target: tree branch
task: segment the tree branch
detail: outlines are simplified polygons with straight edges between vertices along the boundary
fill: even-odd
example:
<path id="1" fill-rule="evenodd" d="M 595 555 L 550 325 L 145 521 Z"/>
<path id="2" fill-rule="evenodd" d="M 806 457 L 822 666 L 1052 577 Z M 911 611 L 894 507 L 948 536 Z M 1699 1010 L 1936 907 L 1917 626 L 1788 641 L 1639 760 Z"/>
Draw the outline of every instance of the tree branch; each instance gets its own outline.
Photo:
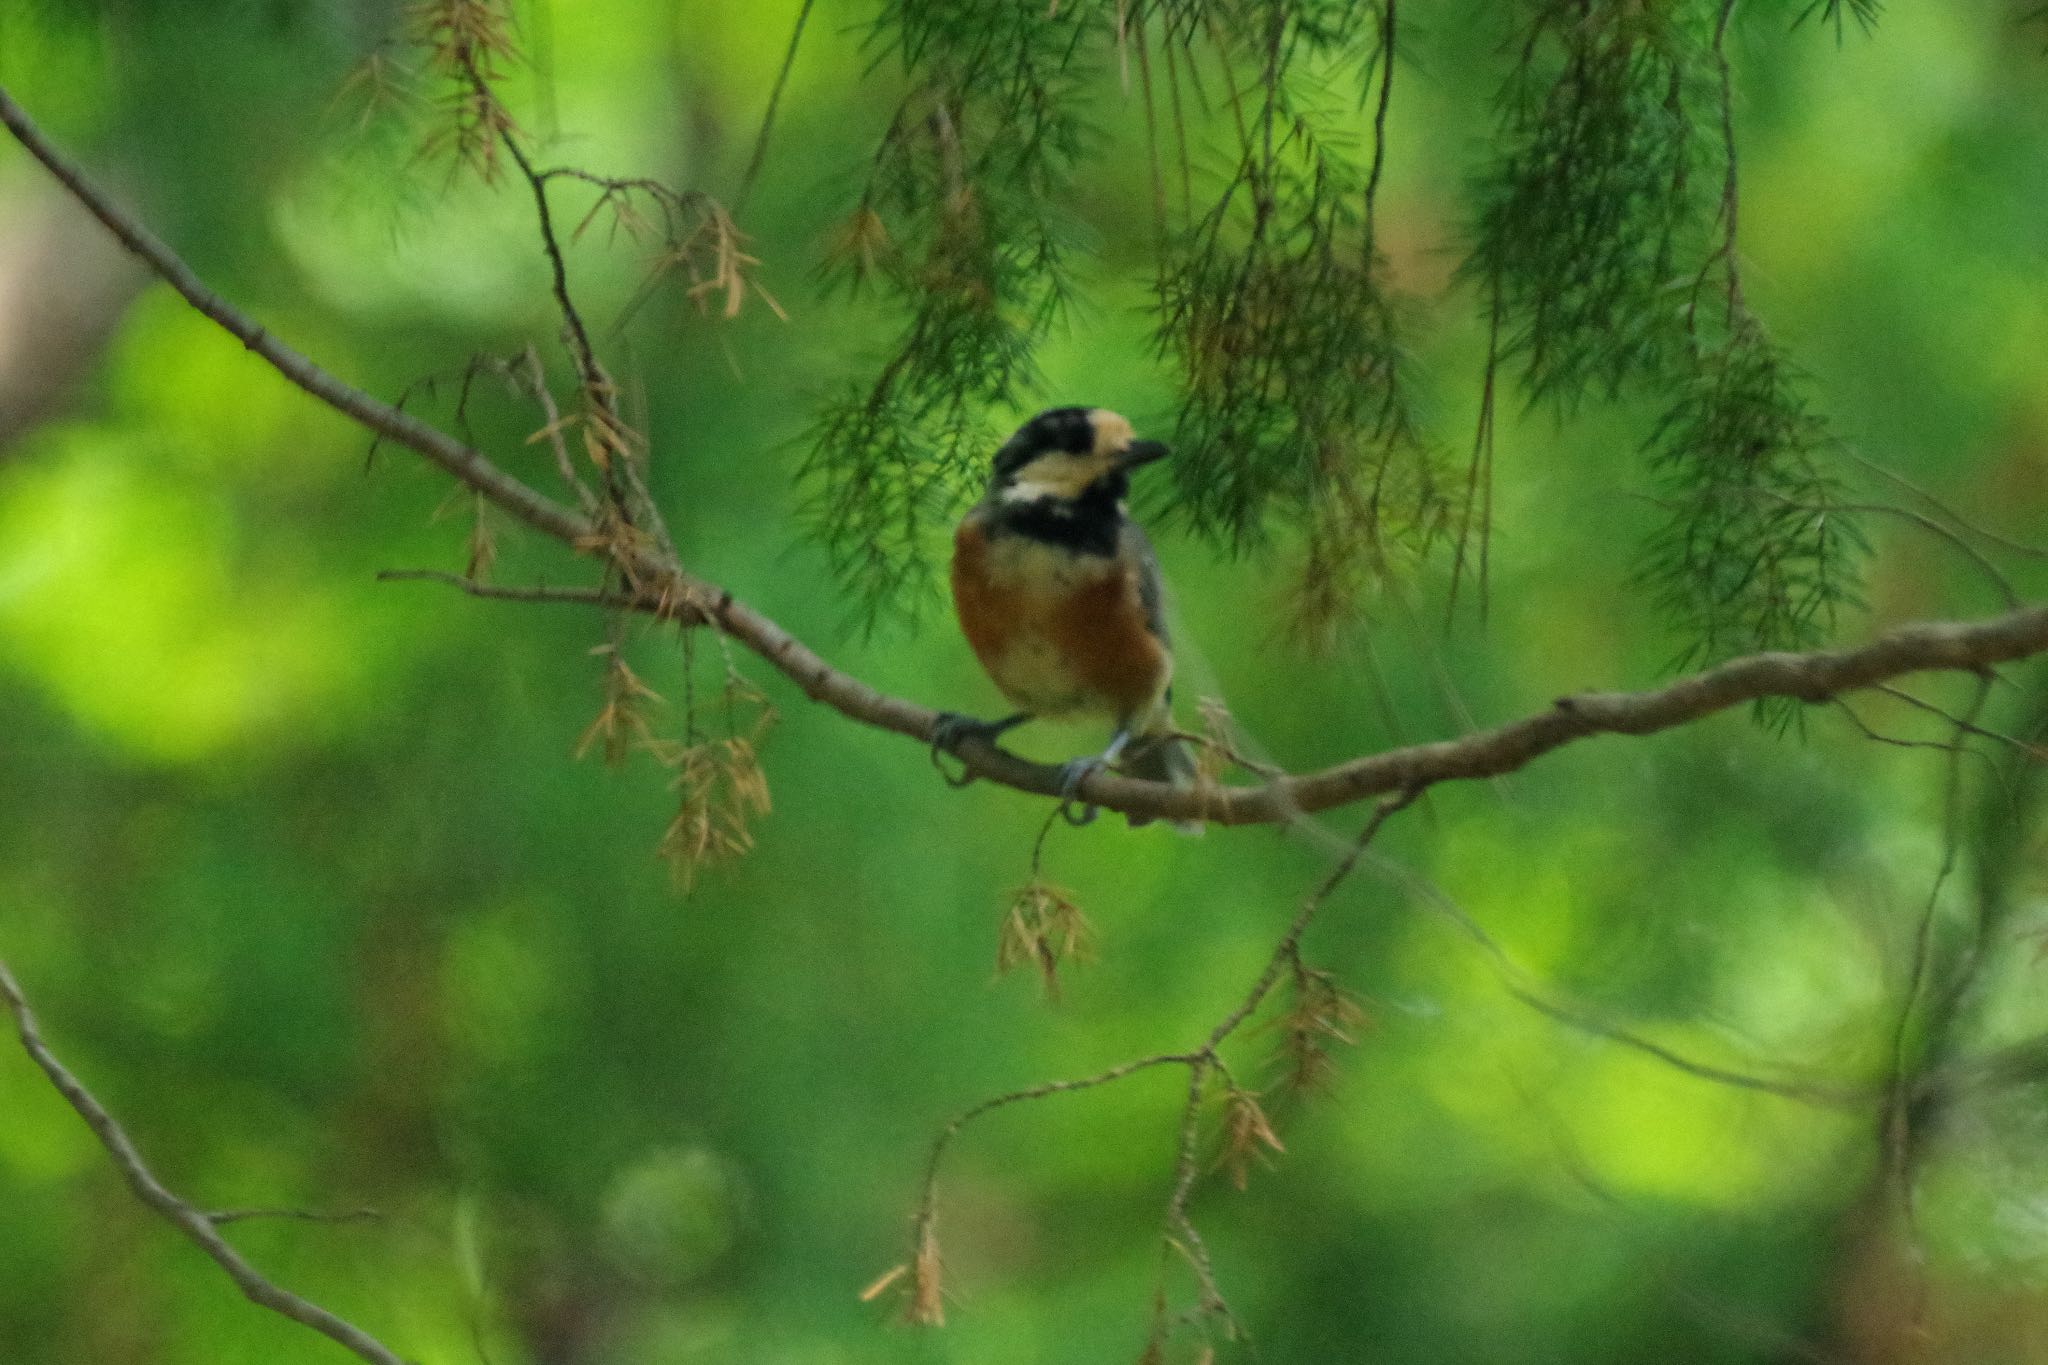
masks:
<path id="1" fill-rule="evenodd" d="M 250 1265 L 217 1231 L 219 1224 L 270 1213 L 244 1210 L 209 1214 L 171 1193 L 151 1172 L 126 1132 L 84 1085 L 55 1057 L 41 1038 L 37 1022 L 16 981 L 4 962 L 0 962 L 0 996 L 12 1018 L 23 1048 L 105 1148 L 137 1197 L 180 1231 L 223 1269 L 249 1301 L 323 1334 L 372 1365 L 405 1365 L 399 1356 L 369 1334 L 323 1308 L 275 1284 Z"/>
<path id="2" fill-rule="evenodd" d="M 805 29 L 816 0 L 803 0 L 794 24 L 789 43 L 772 89 L 753 147 L 751 155 L 734 199 L 733 212 L 736 218 L 745 210 L 753 187 L 762 169 L 781 100 L 794 64 Z"/>
<path id="3" fill-rule="evenodd" d="M 1161 1230 L 1166 1249 L 1183 1257 L 1196 1275 L 1198 1296 L 1192 1317 L 1219 1316 L 1234 1333 L 1238 1326 L 1220 1291 L 1206 1245 L 1187 1210 L 1199 1175 L 1200 1114 L 1206 1081 L 1214 1073 L 1233 1085 L 1220 1053 L 1221 1046 L 1259 1009 L 1289 962 L 1296 961 L 1300 942 L 1315 917 L 1354 869 L 1386 821 L 1415 800 L 1418 791 L 1404 790 L 1385 795 L 1342 857 L 1304 901 L 1244 997 L 1213 1026 L 1199 1046 L 1187 1052 L 1168 1052 L 1132 1059 L 1087 1077 L 1042 1083 L 986 1099 L 957 1114 L 936 1135 L 927 1158 L 912 1226 L 912 1259 L 877 1281 L 865 1298 L 882 1291 L 907 1272 L 911 1280 L 907 1314 L 911 1321 L 933 1326 L 943 1322 L 938 1277 L 936 1228 L 939 1178 L 944 1157 L 962 1129 L 989 1112 L 1017 1104 L 1116 1083 L 1136 1073 L 1168 1065 L 1188 1067 L 1187 1095 L 1177 1127 L 1174 1172 Z M 1155 1322 L 1155 1337 L 1168 1328 L 1163 1319 Z M 1158 1301 L 1164 1310 L 1164 1283 Z"/>
<path id="4" fill-rule="evenodd" d="M 1759 699 L 1787 697 L 1820 703 L 1847 692 L 1879 688 L 1896 678 L 1929 671 L 1983 672 L 1995 665 L 2048 652 L 2048 607 L 2035 607 L 1970 623 L 1931 623 L 1899 627 L 1860 647 L 1804 653 L 1774 652 L 1743 657 L 1643 692 L 1575 694 L 1534 715 L 1457 739 L 1412 745 L 1359 758 L 1315 772 L 1256 785 L 1186 789 L 1099 772 L 1082 783 L 1081 794 L 1091 804 L 1156 818 L 1201 819 L 1227 825 L 1281 822 L 1409 787 L 1505 775 L 1558 747 L 1599 734 L 1643 735 L 1665 731 Z M 713 600 L 700 595 L 714 590 L 690 578 L 698 593 L 681 619 L 710 620 L 770 663 L 812 697 L 856 720 L 928 742 L 936 712 L 882 693 L 835 669 L 773 622 L 723 593 Z M 1028 762 L 986 742 L 968 739 L 956 751 L 972 774 L 1025 792 L 1058 796 L 1060 768 Z M 678 615 L 675 600 L 646 588 L 631 599 L 637 610 Z"/>
<path id="5" fill-rule="evenodd" d="M 217 1228 L 242 1221 L 276 1220 L 331 1224 L 382 1221 L 382 1213 L 369 1207 L 335 1211 L 286 1208 L 253 1207 L 208 1211 L 203 1216 Z"/>
<path id="6" fill-rule="evenodd" d="M 1217 1316 L 1234 1335 L 1240 1330 L 1217 1281 L 1207 1247 L 1188 1211 L 1199 1170 L 1200 1113 L 1205 1084 L 1212 1071 L 1226 1075 L 1219 1048 L 1259 1008 L 1290 961 L 1298 963 L 1299 944 L 1315 917 L 1356 866 L 1386 821 L 1420 796 L 1420 788 L 1407 788 L 1384 796 L 1344 854 L 1303 903 L 1246 996 L 1212 1028 L 1203 1045 L 1190 1055 L 1188 1088 L 1179 1127 L 1174 1176 L 1162 1228 L 1168 1249 L 1181 1252 L 1196 1277 L 1198 1298 L 1193 1311 L 1196 1319 Z"/>
<path id="7" fill-rule="evenodd" d="M 214 294 L 169 247 L 95 186 L 48 141 L 4 88 L 0 88 L 0 122 L 123 244 L 199 311 L 232 335 L 298 387 L 372 431 L 411 448 L 529 524 L 559 539 L 572 540 L 589 530 L 587 522 L 496 468 L 484 456 L 432 427 L 340 381 Z"/>
<path id="8" fill-rule="evenodd" d="M 613 608 L 631 608 L 640 605 L 636 596 L 589 588 L 555 588 L 542 584 L 527 586 L 498 586 L 446 571 L 426 569 L 394 569 L 379 571 L 376 577 L 379 582 L 432 582 L 446 584 L 477 598 L 526 602 L 549 602 Z"/>
<path id="9" fill-rule="evenodd" d="M 1985 621 L 1902 626 L 1857 649 L 1749 655 L 1645 692 L 1577 694 L 1533 716 L 1456 740 L 1414 745 L 1356 759 L 1319 772 L 1247 786 L 1182 789 L 1102 772 L 1084 779 L 1078 795 L 1090 804 L 1157 819 L 1196 819 L 1231 825 L 1277 822 L 1396 791 L 1512 772 L 1552 749 L 1600 733 L 1647 735 L 1764 698 L 1787 697 L 1817 702 L 1926 670 L 1982 672 L 1997 664 L 2048 652 L 2048 606 L 2035 606 Z M 780 626 L 638 538 L 603 535 L 590 519 L 540 493 L 501 469 L 481 452 L 337 379 L 210 291 L 170 249 L 98 189 L 44 137 L 20 107 L 0 87 L 0 122 L 114 234 L 194 306 L 301 389 L 382 437 L 416 451 L 523 522 L 584 554 L 602 553 L 621 573 L 636 610 L 719 629 L 793 681 L 807 695 L 862 723 L 929 743 L 940 712 L 879 691 L 834 667 Z M 1061 768 L 1022 760 L 985 741 L 969 738 L 955 750 L 972 774 L 1036 795 L 1061 796 Z"/>
<path id="10" fill-rule="evenodd" d="M 1375 857 L 1377 870 L 1409 891 L 1479 948 L 1488 960 L 1503 990 L 1513 999 L 1554 1022 L 1645 1055 L 1681 1073 L 1711 1082 L 1823 1107 L 1853 1108 L 1878 1097 L 1880 1090 L 1872 1085 L 1769 1075 L 1697 1060 L 1557 995 L 1554 988 L 1523 966 L 1471 913 L 1430 877 L 1390 859 Z"/>

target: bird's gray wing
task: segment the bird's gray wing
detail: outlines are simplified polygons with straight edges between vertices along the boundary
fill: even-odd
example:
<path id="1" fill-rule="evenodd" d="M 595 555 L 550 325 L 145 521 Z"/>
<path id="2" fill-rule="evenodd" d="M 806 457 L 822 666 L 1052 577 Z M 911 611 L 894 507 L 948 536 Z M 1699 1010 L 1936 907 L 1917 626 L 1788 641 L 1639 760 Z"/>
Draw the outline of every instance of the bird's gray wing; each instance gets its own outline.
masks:
<path id="1" fill-rule="evenodd" d="M 1136 524 L 1126 521 L 1120 531 L 1122 555 L 1136 566 L 1138 589 L 1147 627 L 1163 644 L 1171 644 L 1164 616 L 1164 593 L 1163 580 L 1155 552 L 1144 532 Z"/>
<path id="2" fill-rule="evenodd" d="M 1172 690 L 1169 685 L 1162 696 L 1163 705 L 1141 722 L 1143 730 L 1127 752 L 1126 771 L 1134 777 L 1186 787 L 1196 783 L 1198 767 L 1187 744 L 1172 734 Z M 1143 530 L 1127 521 L 1120 530 L 1121 555 L 1136 567 L 1137 585 L 1146 625 L 1163 646 L 1171 647 L 1165 619 L 1164 586 L 1156 555 Z M 1175 827 L 1184 834 L 1199 834 L 1203 828 L 1199 821 L 1175 821 Z M 1134 827 L 1150 822 L 1145 817 L 1127 817 Z"/>

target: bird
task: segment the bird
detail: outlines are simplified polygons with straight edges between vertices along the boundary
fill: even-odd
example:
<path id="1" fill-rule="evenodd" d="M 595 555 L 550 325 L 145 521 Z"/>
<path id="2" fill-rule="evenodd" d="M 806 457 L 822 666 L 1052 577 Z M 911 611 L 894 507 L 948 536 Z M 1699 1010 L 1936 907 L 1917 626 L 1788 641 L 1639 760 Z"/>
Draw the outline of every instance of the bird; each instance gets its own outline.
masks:
<path id="1" fill-rule="evenodd" d="M 1173 655 L 1164 617 L 1162 577 L 1150 542 L 1124 506 L 1132 471 L 1170 453 L 1161 442 L 1136 439 L 1131 421 L 1107 408 L 1061 407 L 1039 412 L 1002 444 L 993 459 L 987 491 L 956 528 L 950 578 L 959 626 L 987 674 L 1017 711 L 994 722 L 943 712 L 933 734 L 933 757 L 971 735 L 990 740 L 1031 719 L 1107 716 L 1115 728 L 1106 749 L 1062 765 L 1061 810 L 1074 823 L 1087 823 L 1096 813 L 1091 805 L 1075 815 L 1070 808 L 1083 779 L 1119 760 L 1128 775 L 1185 787 L 1194 785 L 1197 769 L 1186 744 L 1173 733 L 1171 710 Z M 1184 832 L 1200 832 L 1200 822 L 1175 821 Z M 1149 823 L 1149 817 L 1129 815 L 1131 826 Z"/>

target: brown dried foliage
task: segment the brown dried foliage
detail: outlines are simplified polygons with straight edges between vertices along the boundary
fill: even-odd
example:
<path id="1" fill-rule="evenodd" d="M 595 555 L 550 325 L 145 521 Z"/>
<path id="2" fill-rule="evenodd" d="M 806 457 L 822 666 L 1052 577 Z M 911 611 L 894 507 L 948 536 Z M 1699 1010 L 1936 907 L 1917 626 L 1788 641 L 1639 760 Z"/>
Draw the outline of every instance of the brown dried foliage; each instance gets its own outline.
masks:
<path id="1" fill-rule="evenodd" d="M 578 739 L 573 755 L 579 760 L 600 743 L 607 766 L 619 766 L 634 747 L 653 743 L 653 731 L 646 714 L 650 706 L 663 704 L 659 694 L 643 682 L 624 660 L 617 640 L 593 647 L 590 653 L 605 660 L 603 700 L 600 710 Z"/>
<path id="2" fill-rule="evenodd" d="M 601 217 L 608 219 L 610 230 L 657 251 L 641 296 L 672 275 L 684 280 L 684 293 L 701 314 L 710 315 L 715 301 L 718 315 L 728 321 L 739 316 L 751 292 L 780 320 L 789 320 L 783 306 L 757 278 L 761 260 L 745 249 L 747 238 L 722 202 L 697 190 L 679 191 L 655 180 L 606 178 L 578 171 L 554 171 L 548 177 L 566 176 L 598 186 L 600 194 L 570 236 L 576 241 Z"/>
<path id="3" fill-rule="evenodd" d="M 738 858 L 754 846 L 750 823 L 771 810 L 770 792 L 753 743 L 748 737 L 736 736 L 658 750 L 676 773 L 671 789 L 681 792 L 678 811 L 662 837 L 658 852 L 669 863 L 680 890 L 690 892 L 702 867 Z"/>
<path id="4" fill-rule="evenodd" d="M 1226 1095 L 1221 1144 L 1217 1167 L 1226 1172 L 1234 1187 L 1241 1191 L 1247 1188 L 1250 1170 L 1254 1164 L 1270 1165 L 1268 1152 L 1279 1153 L 1285 1150 L 1254 1093 L 1232 1086 Z"/>
<path id="5" fill-rule="evenodd" d="M 1197 782 L 1205 786 L 1219 783 L 1226 769 L 1231 765 L 1233 721 L 1230 711 L 1221 698 L 1205 695 L 1198 699 L 1196 708 L 1199 733 L 1203 741 L 1193 746 L 1197 771 Z"/>
<path id="6" fill-rule="evenodd" d="M 1059 970 L 1066 963 L 1082 964 L 1093 959 L 1093 930 L 1071 893 L 1034 874 L 1033 879 L 1017 891 L 1006 913 L 999 938 L 996 969 L 1000 976 L 1027 964 L 1038 972 L 1047 998 L 1056 1002 L 1059 996 Z"/>
<path id="7" fill-rule="evenodd" d="M 497 177 L 502 140 L 518 131 L 515 122 L 493 88 L 521 58 L 512 36 L 513 19 L 504 0 L 420 0 L 409 12 L 409 32 L 422 51 L 425 69 L 443 88 L 435 100 L 441 122 L 422 143 L 422 156 L 448 155 L 456 167 L 470 169 L 489 184 Z"/>
<path id="8" fill-rule="evenodd" d="M 350 106 L 354 107 L 353 132 L 360 136 L 382 117 L 410 113 L 419 103 L 413 71 L 389 52 L 380 48 L 371 52 L 355 66 L 337 89 L 329 112 L 339 112 Z"/>
<path id="9" fill-rule="evenodd" d="M 1364 1008 L 1339 985 L 1328 970 L 1309 967 L 1296 958 L 1292 968 L 1292 998 L 1289 1009 L 1271 1025 L 1281 1034 L 1279 1052 L 1285 1086 L 1298 1093 L 1328 1091 L 1337 1070 L 1330 1053 L 1331 1045 L 1355 1046 L 1358 1033 L 1371 1022 Z"/>
<path id="10" fill-rule="evenodd" d="M 490 505 L 480 493 L 475 495 L 471 527 L 466 543 L 466 558 L 465 577 L 474 582 L 486 582 L 498 555 L 495 532 L 492 525 Z"/>
<path id="11" fill-rule="evenodd" d="M 902 1296 L 902 1320 L 917 1326 L 944 1326 L 943 1276 L 934 1218 L 927 1210 L 918 1219 L 915 1232 L 915 1245 L 911 1261 L 894 1265 L 865 1287 L 857 1297 L 864 1303 L 874 1301 L 894 1290 Z"/>
<path id="12" fill-rule="evenodd" d="M 715 706 L 726 734 L 717 738 L 702 733 L 695 708 L 686 723 L 684 741 L 651 743 L 648 750 L 675 774 L 670 788 L 679 793 L 678 808 L 659 845 L 659 855 L 668 862 L 678 888 L 687 895 L 704 868 L 743 856 L 753 845 L 752 823 L 772 811 L 771 792 L 758 756 L 758 746 L 778 716 L 760 692 L 729 667 Z M 752 713 L 743 724 L 742 712 Z"/>
<path id="13" fill-rule="evenodd" d="M 934 1221 L 927 1217 L 920 1225 L 916 1248 L 910 1268 L 909 1287 L 904 1307 L 904 1320 L 919 1326 L 944 1326 L 942 1267 Z"/>
<path id="14" fill-rule="evenodd" d="M 728 664 L 723 684 L 710 703 L 686 708 L 681 739 L 658 738 L 647 713 L 665 700 L 627 665 L 616 639 L 590 651 L 605 659 L 604 700 L 599 712 L 579 738 L 575 752 L 578 759 L 600 744 L 607 763 L 616 766 L 637 748 L 674 773 L 670 789 L 679 793 L 678 809 L 659 842 L 658 855 L 668 862 L 679 889 L 687 895 L 703 868 L 741 856 L 753 847 L 752 823 L 773 809 L 770 791 L 757 747 L 777 718 L 771 703 Z M 711 712 L 712 730 L 706 730 L 706 711 Z"/>
<path id="15" fill-rule="evenodd" d="M 824 268 L 828 278 L 843 276 L 856 293 L 879 273 L 894 250 L 894 241 L 883 218 L 865 200 L 831 235 L 824 252 Z"/>

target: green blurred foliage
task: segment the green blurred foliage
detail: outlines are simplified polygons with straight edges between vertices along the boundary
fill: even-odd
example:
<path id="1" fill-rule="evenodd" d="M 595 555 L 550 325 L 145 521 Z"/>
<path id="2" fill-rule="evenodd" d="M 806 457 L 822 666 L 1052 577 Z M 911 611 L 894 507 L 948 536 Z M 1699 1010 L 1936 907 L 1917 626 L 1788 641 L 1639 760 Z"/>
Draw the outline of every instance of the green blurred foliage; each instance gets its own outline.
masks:
<path id="1" fill-rule="evenodd" d="M 680 894 L 653 853 L 675 801 L 657 764 L 570 759 L 598 703 L 604 623 L 573 608 L 510 606 L 373 578 L 380 567 L 462 567 L 471 501 L 299 395 L 159 287 L 143 292 L 67 411 L 0 451 L 0 938 L 60 1053 L 104 1097 L 170 1185 L 203 1205 L 380 1209 L 380 1222 L 239 1224 L 233 1238 L 267 1271 L 424 1362 L 1052 1362 L 1134 1359 L 1144 1339 L 1181 1087 L 1165 1073 L 1005 1110 L 968 1130 L 949 1158 L 940 1202 L 952 1325 L 914 1332 L 857 1291 L 900 1259 L 927 1144 L 949 1115 L 990 1094 L 1192 1044 L 1240 997 L 1338 843 L 1268 831 L 1055 830 L 1046 867 L 1093 918 L 1098 954 L 1049 1006 L 1025 975 L 991 979 L 1000 916 L 1026 871 L 1042 805 L 1008 790 L 943 788 L 913 744 L 849 724 L 742 657 L 782 715 L 762 754 L 775 805 L 751 852 Z M 1268 1101 L 1287 1150 L 1242 1193 L 1205 1178 L 1194 1215 L 1260 1361 L 1763 1361 L 1862 1324 L 1882 1338 L 1888 1261 L 1860 1232 L 1879 1159 L 1874 1117 L 1717 1082 L 1543 1015 L 1502 987 L 1521 983 L 1703 1063 L 1856 1084 L 1881 1074 L 1942 847 L 1941 754 L 1872 745 L 1836 710 L 1815 709 L 1785 737 L 1726 716 L 1656 739 L 1578 745 L 1508 779 L 1433 792 L 1328 908 L 1306 949 L 1365 1003 L 1371 1022 L 1325 1096 Z M 1736 32 L 1747 292 L 1853 449 L 2021 540 L 2048 520 L 2048 293 L 2040 288 L 2048 137 L 2037 44 L 2005 5 L 1889 6 L 1872 34 L 1802 26 L 1790 3 L 1754 6 Z M 524 190 L 454 177 L 336 92 L 397 19 L 397 5 L 0 3 L 0 81 L 226 294 L 335 372 L 380 396 L 534 342 L 566 378 Z M 1178 594 L 1184 697 L 1220 695 L 1263 750 L 1293 769 L 1521 714 L 1570 689 L 1647 685 L 1683 650 L 1635 578 L 1654 489 L 1634 456 L 1647 414 L 1595 407 L 1562 424 L 1515 401 L 1501 407 L 1488 615 L 1438 628 L 1446 566 L 1376 605 L 1373 628 L 1313 662 L 1276 640 L 1267 565 L 1173 537 L 1161 549 Z M 661 291 L 605 344 L 656 451 L 651 478 L 687 560 L 880 689 L 980 713 L 996 699 L 949 628 L 858 637 L 798 514 L 796 440 L 823 396 L 873 373 L 874 304 L 826 297 L 816 268 L 892 99 L 861 41 L 868 8 L 826 2 L 814 14 L 744 226 L 788 323 L 757 306 L 725 323 Z M 36 1365 L 328 1360 L 335 1350 L 260 1310 L 131 1199 L 82 1126 L 21 1057 L 0 1061 L 0 1360 Z M 733 194 L 798 7 L 529 0 L 518 9 L 531 63 L 506 94 L 551 161 Z M 1380 243 L 1415 307 L 1423 421 L 1455 449 L 1469 434 L 1485 332 L 1478 300 L 1447 284 L 1461 184 L 1490 128 L 1498 16 L 1475 4 L 1418 15 L 1392 116 Z M 2048 1360 L 2048 1249 L 2038 1090 L 2016 1089 L 1956 1112 L 1923 1159 L 1919 1226 L 1946 1360 Z M 1163 423 L 1173 392 L 1119 265 L 1150 249 L 1142 149 L 1118 143 L 1129 164 L 1081 171 L 1099 239 L 1030 401 L 1102 403 Z M 2009 756 L 1987 748 L 1966 789 L 2010 842 L 1999 958 L 1943 1046 L 1965 1054 L 2043 1027 L 2030 936 L 2044 929 L 2029 804 Z M 1953 548 L 1894 517 L 1874 521 L 1868 620 L 1984 613 L 1999 599 Z M 539 412 L 485 378 L 461 408 L 448 378 L 409 402 L 544 483 Z M 634 622 L 625 649 L 675 725 L 687 691 L 718 686 L 719 650 Z M 607 330 L 639 289 L 645 257 L 598 226 L 570 251 L 585 310 Z M 580 566 L 499 524 L 499 582 L 566 581 Z M 1972 858 L 1940 891 L 1937 938 L 1959 934 L 1990 887 Z M 51 190 L 13 144 L 0 147 L 0 215 Z M 2018 669 L 1987 717 L 2019 728 L 2048 680 Z M 1927 716 L 1874 699 L 1857 712 L 1886 733 L 1944 738 Z M 1032 727 L 1019 747 L 1062 758 L 1095 738 Z M 1268 1034 L 1229 1053 L 1246 1084 L 1264 1084 Z M 1913 504 L 1884 478 L 1856 476 L 1865 499 Z M 1450 905 L 1492 936 L 1512 971 L 1461 928 Z M 2019 587 L 2038 597 L 2048 572 L 2015 556 Z"/>

